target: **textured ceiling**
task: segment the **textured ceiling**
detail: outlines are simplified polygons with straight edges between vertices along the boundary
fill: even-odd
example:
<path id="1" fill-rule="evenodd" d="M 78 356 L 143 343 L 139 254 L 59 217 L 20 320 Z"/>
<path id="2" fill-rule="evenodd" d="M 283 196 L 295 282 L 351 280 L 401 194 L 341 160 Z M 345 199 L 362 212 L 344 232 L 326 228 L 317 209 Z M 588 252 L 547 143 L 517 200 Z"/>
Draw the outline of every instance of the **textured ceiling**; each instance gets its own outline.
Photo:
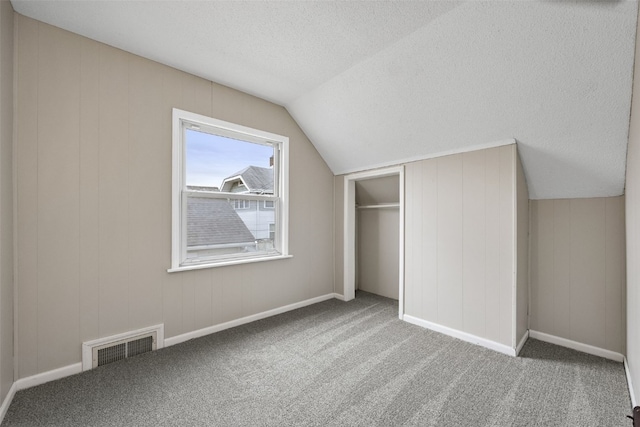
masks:
<path id="1" fill-rule="evenodd" d="M 532 198 L 616 196 L 623 193 L 637 13 L 637 1 L 582 2 L 548 1 L 313 2 L 113 1 L 12 0 L 16 12 L 284 105 L 304 130 L 335 174 L 488 145 L 514 137 L 518 142 Z"/>

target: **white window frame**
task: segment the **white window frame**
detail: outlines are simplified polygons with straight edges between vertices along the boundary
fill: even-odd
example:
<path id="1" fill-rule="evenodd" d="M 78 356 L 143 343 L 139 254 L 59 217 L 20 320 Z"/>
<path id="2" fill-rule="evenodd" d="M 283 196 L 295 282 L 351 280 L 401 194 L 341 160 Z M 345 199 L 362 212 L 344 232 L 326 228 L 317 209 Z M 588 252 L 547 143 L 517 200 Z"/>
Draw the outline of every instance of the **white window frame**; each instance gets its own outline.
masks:
<path id="1" fill-rule="evenodd" d="M 250 208 L 250 201 L 236 198 L 235 200 L 234 198 L 234 209 L 237 210 L 245 210 Z M 237 202 L 242 202 L 242 206 L 239 205 L 241 204 Z"/>
<path id="2" fill-rule="evenodd" d="M 173 272 L 279 259 L 292 257 L 288 252 L 289 198 L 289 138 L 287 137 L 216 119 L 174 108 L 172 115 L 172 240 L 171 267 L 167 272 Z M 277 164 L 278 175 L 274 177 L 274 195 L 267 196 L 232 193 L 211 193 L 207 197 L 254 200 L 273 200 L 277 206 L 276 213 L 277 232 L 273 250 L 268 252 L 259 252 L 255 254 L 241 254 L 234 256 L 207 257 L 200 260 L 188 260 L 186 256 L 186 204 L 183 200 L 189 192 L 186 187 L 185 148 L 184 139 L 186 126 L 192 129 L 248 141 L 274 145 L 274 160 Z"/>
<path id="3" fill-rule="evenodd" d="M 271 231 L 272 225 L 274 228 L 275 229 L 275 225 L 274 223 L 270 223 L 269 226 L 269 235 L 271 236 L 272 233 L 275 234 L 275 230 L 274 231 Z"/>
<path id="4" fill-rule="evenodd" d="M 263 209 L 267 210 L 271 210 L 275 208 L 275 203 L 272 201 L 268 200 L 264 200 L 263 203 Z M 272 205 L 271 206 L 267 206 L 267 203 L 272 203 Z"/>

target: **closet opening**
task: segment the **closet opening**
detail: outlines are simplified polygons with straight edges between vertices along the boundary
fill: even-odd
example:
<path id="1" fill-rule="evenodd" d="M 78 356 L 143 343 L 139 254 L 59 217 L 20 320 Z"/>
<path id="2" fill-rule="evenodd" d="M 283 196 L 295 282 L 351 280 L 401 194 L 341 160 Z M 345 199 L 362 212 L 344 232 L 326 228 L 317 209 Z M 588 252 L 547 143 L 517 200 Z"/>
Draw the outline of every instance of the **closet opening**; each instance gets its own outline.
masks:
<path id="1" fill-rule="evenodd" d="M 356 289 L 398 300 L 399 316 L 402 320 L 404 303 L 403 297 L 404 289 L 404 168 L 402 166 L 352 174 L 345 177 L 344 232 L 344 296 L 346 301 L 355 298 Z"/>

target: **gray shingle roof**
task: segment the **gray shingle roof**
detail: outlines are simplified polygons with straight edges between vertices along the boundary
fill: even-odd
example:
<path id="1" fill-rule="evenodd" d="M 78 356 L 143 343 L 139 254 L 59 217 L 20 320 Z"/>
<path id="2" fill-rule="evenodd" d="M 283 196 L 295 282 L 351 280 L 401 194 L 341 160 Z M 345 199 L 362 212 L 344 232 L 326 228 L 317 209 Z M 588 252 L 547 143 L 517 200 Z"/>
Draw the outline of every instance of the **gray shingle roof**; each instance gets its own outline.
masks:
<path id="1" fill-rule="evenodd" d="M 218 192 L 219 188 L 218 187 L 204 186 L 195 186 L 189 185 L 188 187 L 187 185 L 187 190 L 192 191 L 199 191 L 214 192 Z"/>
<path id="2" fill-rule="evenodd" d="M 247 190 L 252 193 L 266 193 L 273 194 L 274 184 L 274 170 L 270 168 L 266 168 L 254 166 L 249 166 L 233 174 L 223 180 L 223 182 L 229 179 L 240 175 L 247 187 Z M 229 191 L 225 189 L 226 185 L 222 185 L 223 191 Z"/>
<path id="3" fill-rule="evenodd" d="M 189 197 L 187 203 L 187 247 L 209 245 L 214 245 L 245 242 L 252 242 L 256 239 L 235 211 L 232 205 L 224 199 L 218 199 L 195 197 Z"/>

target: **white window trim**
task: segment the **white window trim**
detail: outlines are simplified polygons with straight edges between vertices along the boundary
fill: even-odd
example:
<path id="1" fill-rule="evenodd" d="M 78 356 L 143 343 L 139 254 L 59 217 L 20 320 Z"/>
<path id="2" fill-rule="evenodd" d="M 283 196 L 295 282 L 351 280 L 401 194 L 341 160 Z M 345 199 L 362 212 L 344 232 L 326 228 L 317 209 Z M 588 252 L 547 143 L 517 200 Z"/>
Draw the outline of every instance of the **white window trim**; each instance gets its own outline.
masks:
<path id="1" fill-rule="evenodd" d="M 236 198 L 235 200 L 234 198 L 234 209 L 237 210 L 246 210 L 250 208 L 250 200 L 248 204 L 246 199 L 240 199 Z M 242 207 L 236 207 L 238 206 L 237 202 L 240 201 L 242 201 L 243 202 Z"/>
<path id="2" fill-rule="evenodd" d="M 171 267 L 166 271 L 173 272 L 272 260 L 290 258 L 288 243 L 289 239 L 289 138 L 287 137 L 220 120 L 174 108 L 172 114 L 172 242 Z M 182 141 L 182 121 L 205 127 L 215 127 L 222 135 L 237 136 L 238 132 L 248 141 L 266 140 L 279 145 L 279 175 L 274 177 L 274 183 L 277 187 L 279 196 L 273 198 L 279 202 L 276 221 L 280 224 L 279 232 L 276 236 L 276 243 L 278 251 L 272 255 L 261 253 L 253 257 L 245 257 L 231 260 L 227 259 L 219 261 L 213 260 L 197 264 L 182 264 L 183 252 L 183 243 L 181 239 L 186 235 L 185 224 L 182 220 L 185 213 L 182 208 L 181 198 L 184 185 L 184 151 Z M 233 198 L 244 199 L 243 195 L 233 193 Z"/>

